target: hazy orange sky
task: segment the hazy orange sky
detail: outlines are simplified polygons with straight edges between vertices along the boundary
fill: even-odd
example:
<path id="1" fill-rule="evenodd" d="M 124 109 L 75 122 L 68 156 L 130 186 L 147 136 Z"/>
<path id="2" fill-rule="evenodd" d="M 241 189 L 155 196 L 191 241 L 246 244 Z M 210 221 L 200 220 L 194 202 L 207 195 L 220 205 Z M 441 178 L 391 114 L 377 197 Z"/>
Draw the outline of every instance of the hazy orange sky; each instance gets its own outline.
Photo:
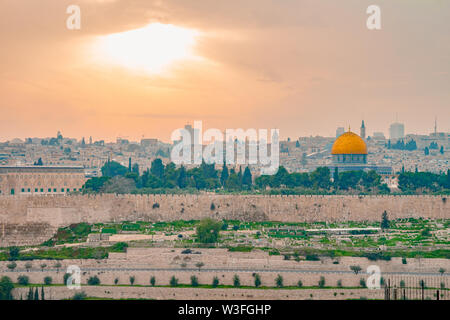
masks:
<path id="1" fill-rule="evenodd" d="M 279 128 L 281 138 L 315 135 L 335 136 L 336 126 L 350 126 L 356 130 L 364 118 L 369 136 L 375 131 L 387 132 L 389 125 L 396 117 L 405 124 L 407 133 L 430 133 L 437 115 L 439 131 L 450 131 L 450 0 L 348 0 L 344 1 L 330 0 L 156 0 L 0 0 L 0 142 L 13 138 L 55 136 L 58 130 L 68 137 L 114 140 L 119 136 L 137 140 L 143 137 L 156 137 L 168 142 L 173 130 L 195 120 L 202 120 L 205 128 Z M 196 34 L 191 50 L 192 56 L 174 61 L 162 71 L 154 73 L 110 62 L 97 47 L 101 37 L 145 27 L 151 23 L 170 24 Z M 372 32 L 366 28 L 366 8 L 374 3 L 381 7 L 382 30 Z M 66 25 L 66 9 L 71 3 L 81 7 L 81 30 L 67 30 Z M 156 49 L 168 44 L 163 40 L 150 44 Z"/>

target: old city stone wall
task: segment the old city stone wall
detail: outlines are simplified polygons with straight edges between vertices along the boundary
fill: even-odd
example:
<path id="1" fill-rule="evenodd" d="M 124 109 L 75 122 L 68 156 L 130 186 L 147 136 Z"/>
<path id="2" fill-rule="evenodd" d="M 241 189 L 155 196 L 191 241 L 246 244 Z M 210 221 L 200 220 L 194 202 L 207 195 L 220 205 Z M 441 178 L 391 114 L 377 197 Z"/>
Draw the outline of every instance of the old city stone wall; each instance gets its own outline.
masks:
<path id="1" fill-rule="evenodd" d="M 207 217 L 222 219 L 233 219 L 245 221 L 271 221 L 294 222 L 323 221 L 378 221 L 383 211 L 387 211 L 391 219 L 399 218 L 420 217 L 431 219 L 450 218 L 450 208 L 449 199 L 444 196 L 269 196 L 247 195 L 217 195 L 213 194 L 191 195 L 80 195 L 72 196 L 54 195 L 32 196 L 0 196 L 0 238 L 4 243 L 7 239 L 3 225 L 24 225 L 40 223 L 48 226 L 48 229 L 81 222 L 89 223 L 138 220 L 149 221 L 164 221 L 201 219 Z"/>

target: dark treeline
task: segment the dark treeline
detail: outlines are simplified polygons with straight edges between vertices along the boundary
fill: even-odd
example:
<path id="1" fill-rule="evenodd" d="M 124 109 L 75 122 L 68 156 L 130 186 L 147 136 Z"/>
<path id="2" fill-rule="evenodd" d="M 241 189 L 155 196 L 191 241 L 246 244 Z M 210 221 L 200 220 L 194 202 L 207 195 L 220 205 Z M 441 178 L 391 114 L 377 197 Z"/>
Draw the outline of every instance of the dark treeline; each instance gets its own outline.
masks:
<path id="1" fill-rule="evenodd" d="M 326 167 L 320 167 L 309 173 L 290 173 L 281 165 L 276 175 L 262 175 L 254 179 L 249 168 L 236 170 L 223 165 L 221 170 L 216 169 L 214 164 L 208 164 L 204 163 L 197 167 L 188 170 L 183 166 L 177 168 L 173 163 L 164 164 L 160 159 L 156 159 L 152 162 L 151 167 L 140 174 L 138 164 L 132 165 L 130 158 L 128 168 L 114 161 L 107 161 L 101 169 L 103 176 L 89 179 L 83 187 L 83 193 L 193 193 L 205 190 L 220 192 L 251 192 L 277 194 L 384 194 L 390 193 L 388 186 L 382 182 L 381 176 L 374 171 L 360 171 L 332 172 Z M 399 188 L 404 193 L 447 193 L 450 188 L 450 171 L 445 174 L 436 174 L 425 172 L 402 172 L 399 176 Z"/>

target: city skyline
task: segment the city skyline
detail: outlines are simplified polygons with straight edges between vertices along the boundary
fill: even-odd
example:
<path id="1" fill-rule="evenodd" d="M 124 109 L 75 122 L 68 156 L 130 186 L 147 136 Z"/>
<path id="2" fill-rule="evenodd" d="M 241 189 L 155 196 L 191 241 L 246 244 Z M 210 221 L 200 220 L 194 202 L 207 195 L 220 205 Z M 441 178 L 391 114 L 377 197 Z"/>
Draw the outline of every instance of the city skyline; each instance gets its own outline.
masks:
<path id="1" fill-rule="evenodd" d="M 450 4 L 441 2 L 436 5 L 411 0 L 407 5 L 380 1 L 382 29 L 374 31 L 366 28 L 368 1 L 350 1 L 338 5 L 333 2 L 287 1 L 274 8 L 270 1 L 246 1 L 237 6 L 226 3 L 212 5 L 206 1 L 168 1 L 163 4 L 158 1 L 78 1 L 81 12 L 81 30 L 68 30 L 66 26 L 68 1 L 17 2 L 7 0 L 0 5 L 1 35 L 5 49 L 0 52 L 1 141 L 17 138 L 52 136 L 58 130 L 71 137 L 93 136 L 97 140 L 111 141 L 120 136 L 138 141 L 143 136 L 169 141 L 171 132 L 189 122 L 200 119 L 210 128 L 279 128 L 282 139 L 313 135 L 334 136 L 338 125 L 358 132 L 361 120 L 365 119 L 368 135 L 381 131 L 388 137 L 389 126 L 399 115 L 399 121 L 405 124 L 405 133 L 430 134 L 437 116 L 439 131 L 450 132 L 450 102 L 450 48 L 447 41 L 450 22 L 446 17 Z"/>

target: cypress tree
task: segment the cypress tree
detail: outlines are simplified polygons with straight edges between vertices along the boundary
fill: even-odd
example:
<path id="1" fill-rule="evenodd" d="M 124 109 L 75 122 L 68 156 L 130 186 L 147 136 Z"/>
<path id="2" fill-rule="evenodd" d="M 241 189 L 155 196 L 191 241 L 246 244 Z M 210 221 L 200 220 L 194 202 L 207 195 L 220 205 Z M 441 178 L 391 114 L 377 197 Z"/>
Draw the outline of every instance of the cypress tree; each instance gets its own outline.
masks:
<path id="1" fill-rule="evenodd" d="M 228 168 L 227 167 L 225 162 L 223 165 L 223 168 L 221 174 L 220 181 L 222 186 L 225 186 L 227 180 L 229 176 Z"/>
<path id="2" fill-rule="evenodd" d="M 242 180 L 242 184 L 245 185 L 249 188 L 252 186 L 252 175 L 250 170 L 247 166 L 244 171 L 243 177 Z"/>

